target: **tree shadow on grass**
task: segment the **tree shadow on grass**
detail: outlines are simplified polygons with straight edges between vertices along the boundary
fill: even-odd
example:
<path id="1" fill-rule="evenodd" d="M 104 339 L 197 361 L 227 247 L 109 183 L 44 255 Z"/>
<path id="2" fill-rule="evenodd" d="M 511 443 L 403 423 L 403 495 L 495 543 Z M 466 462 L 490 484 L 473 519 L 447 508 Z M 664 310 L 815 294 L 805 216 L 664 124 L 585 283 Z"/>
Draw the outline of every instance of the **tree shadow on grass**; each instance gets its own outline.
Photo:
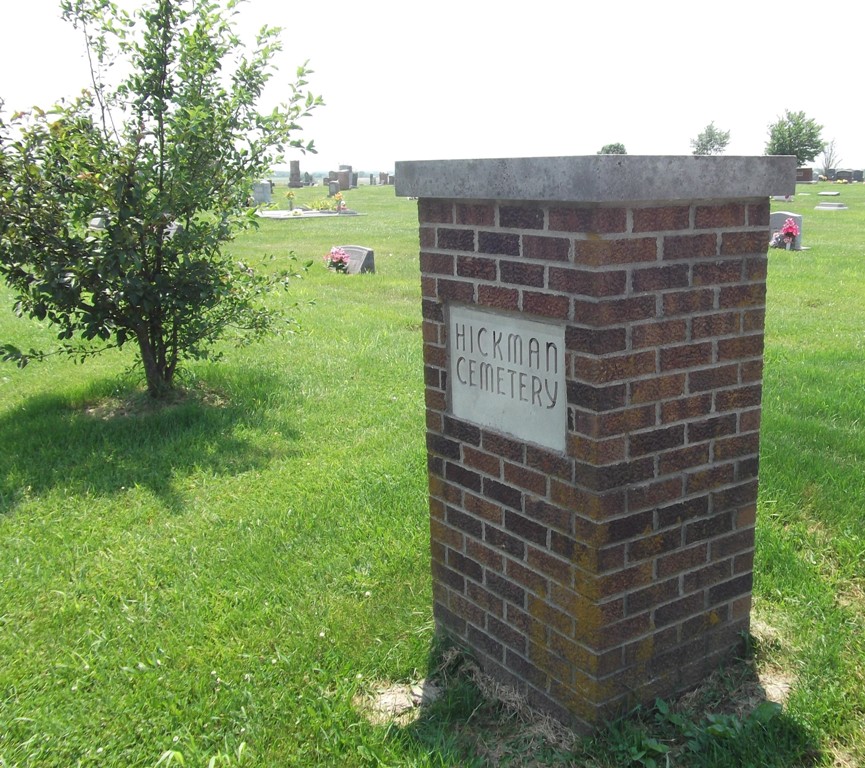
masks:
<path id="1" fill-rule="evenodd" d="M 709 676 L 699 687 L 673 701 L 662 701 L 636 708 L 588 736 L 577 734 L 542 712 L 532 709 L 521 696 L 484 675 L 471 658 L 456 648 L 434 643 L 430 656 L 428 675 L 442 692 L 432 704 L 421 707 L 417 717 L 391 730 L 395 737 L 420 746 L 434 757 L 434 764 L 483 768 L 501 765 L 534 767 L 551 765 L 599 768 L 639 765 L 671 765 L 707 768 L 721 766 L 754 766 L 778 768 L 809 768 L 820 762 L 821 754 L 813 734 L 783 709 L 765 676 L 758 674 L 753 658 L 739 659 Z"/>
<path id="2" fill-rule="evenodd" d="M 71 401 L 68 393 L 35 395 L 21 406 L 0 416 L 0 515 L 14 510 L 23 500 L 61 488 L 72 494 L 111 495 L 139 485 L 148 489 L 172 512 L 182 511 L 185 499 L 176 491 L 177 480 L 193 473 L 233 475 L 266 466 L 272 459 L 290 454 L 298 434 L 291 424 L 279 423 L 284 410 L 273 413 L 266 408 L 273 397 L 289 391 L 285 381 L 274 373 L 236 370 L 220 376 L 221 390 L 196 388 L 165 406 L 155 407 L 148 397 L 133 387 L 107 379 L 91 387 L 92 394 L 80 403 Z M 268 441 L 256 440 L 256 433 L 267 433 Z"/>

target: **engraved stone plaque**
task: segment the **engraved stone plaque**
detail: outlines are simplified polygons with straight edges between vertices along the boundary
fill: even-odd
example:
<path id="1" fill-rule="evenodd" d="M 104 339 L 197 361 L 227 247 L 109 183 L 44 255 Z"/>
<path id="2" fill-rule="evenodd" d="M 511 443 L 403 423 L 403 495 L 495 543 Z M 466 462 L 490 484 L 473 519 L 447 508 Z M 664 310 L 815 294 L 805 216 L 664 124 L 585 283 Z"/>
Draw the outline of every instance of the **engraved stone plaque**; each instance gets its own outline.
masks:
<path id="1" fill-rule="evenodd" d="M 467 306 L 454 305 L 449 308 L 449 384 L 451 409 L 454 416 L 560 452 L 564 451 L 567 420 L 567 403 L 564 362 L 564 327 L 519 316 L 487 311 Z"/>

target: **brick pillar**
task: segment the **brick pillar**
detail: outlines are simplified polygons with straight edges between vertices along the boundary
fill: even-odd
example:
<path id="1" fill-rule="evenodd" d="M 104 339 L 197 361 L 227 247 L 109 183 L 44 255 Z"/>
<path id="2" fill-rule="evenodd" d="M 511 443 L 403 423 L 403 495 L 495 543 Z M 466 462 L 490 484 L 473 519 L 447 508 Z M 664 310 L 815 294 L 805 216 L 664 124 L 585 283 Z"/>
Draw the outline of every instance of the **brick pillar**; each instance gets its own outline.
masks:
<path id="1" fill-rule="evenodd" d="M 595 157 L 397 163 L 397 195 L 418 197 L 434 610 L 438 629 L 470 649 L 487 672 L 526 695 L 530 702 L 585 731 L 634 704 L 692 688 L 737 648 L 749 625 L 757 483 L 769 195 L 794 192 L 794 158 Z"/>

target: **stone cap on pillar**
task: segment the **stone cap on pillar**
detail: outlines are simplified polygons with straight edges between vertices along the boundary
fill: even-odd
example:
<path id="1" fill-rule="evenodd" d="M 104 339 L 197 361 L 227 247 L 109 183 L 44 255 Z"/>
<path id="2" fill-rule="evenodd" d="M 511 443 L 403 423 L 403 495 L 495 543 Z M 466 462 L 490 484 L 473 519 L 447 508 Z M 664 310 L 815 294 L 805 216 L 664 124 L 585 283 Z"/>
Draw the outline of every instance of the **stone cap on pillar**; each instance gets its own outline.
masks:
<path id="1" fill-rule="evenodd" d="M 401 161 L 396 162 L 396 194 L 402 197 L 612 203 L 627 201 L 663 201 L 760 197 L 795 194 L 797 159 L 792 156 L 715 156 L 592 155 L 582 156 L 449 160 Z"/>

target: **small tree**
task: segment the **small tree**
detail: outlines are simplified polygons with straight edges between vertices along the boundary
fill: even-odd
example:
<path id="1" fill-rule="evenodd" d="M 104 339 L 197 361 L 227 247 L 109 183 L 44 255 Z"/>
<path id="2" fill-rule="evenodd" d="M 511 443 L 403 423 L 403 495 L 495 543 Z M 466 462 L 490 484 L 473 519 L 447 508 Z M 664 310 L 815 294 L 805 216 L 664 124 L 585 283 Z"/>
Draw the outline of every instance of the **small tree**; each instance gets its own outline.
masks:
<path id="1" fill-rule="evenodd" d="M 730 131 L 722 131 L 716 128 L 712 121 L 697 137 L 690 142 L 693 151 L 692 155 L 718 155 L 723 154 L 730 139 Z"/>
<path id="2" fill-rule="evenodd" d="M 603 146 L 597 153 L 598 155 L 609 154 L 616 154 L 623 155 L 628 154 L 623 143 L 611 143 Z"/>
<path id="3" fill-rule="evenodd" d="M 829 171 L 836 169 L 841 165 L 841 159 L 837 152 L 834 138 L 824 146 L 822 160 L 823 175 L 829 177 Z"/>
<path id="4" fill-rule="evenodd" d="M 817 124 L 813 119 L 807 118 L 804 112 L 791 112 L 785 109 L 785 115 L 769 126 L 769 140 L 766 146 L 765 155 L 795 155 L 799 166 L 812 161 L 824 148 L 824 143 L 821 138 L 822 126 Z"/>
<path id="5" fill-rule="evenodd" d="M 244 0 L 150 0 L 132 17 L 105 0 L 63 0 L 64 16 L 84 32 L 94 90 L 50 110 L 15 114 L 7 124 L 0 119 L 0 273 L 17 294 L 16 312 L 56 324 L 63 351 L 85 357 L 102 349 L 136 343 L 150 394 L 158 398 L 173 388 L 176 369 L 183 360 L 206 357 L 213 343 L 231 330 L 248 339 L 272 329 L 278 315 L 259 306 L 261 294 L 292 276 L 289 272 L 265 276 L 223 254 L 223 245 L 241 229 L 256 225 L 249 198 L 253 180 L 266 173 L 287 146 L 314 152 L 313 144 L 292 138 L 304 117 L 322 101 L 306 91 L 308 70 L 300 66 L 286 103 L 263 116 L 255 108 L 273 72 L 272 58 L 281 48 L 277 29 L 263 27 L 250 54 L 236 36 L 229 18 Z M 116 87 L 107 85 L 105 75 L 117 56 L 127 59 L 129 74 Z M 9 343 L 3 347 L 4 357 L 23 365 L 46 354 L 32 350 L 25 354 Z"/>

